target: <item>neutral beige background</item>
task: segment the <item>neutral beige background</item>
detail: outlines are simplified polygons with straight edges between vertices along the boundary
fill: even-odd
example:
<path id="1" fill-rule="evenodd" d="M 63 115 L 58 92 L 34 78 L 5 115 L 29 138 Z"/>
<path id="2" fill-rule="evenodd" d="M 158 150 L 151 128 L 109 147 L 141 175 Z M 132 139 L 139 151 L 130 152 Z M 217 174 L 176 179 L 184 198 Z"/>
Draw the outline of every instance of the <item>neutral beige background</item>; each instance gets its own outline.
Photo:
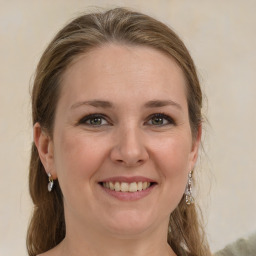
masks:
<path id="1" fill-rule="evenodd" d="M 154 0 L 128 1 L 82 1 L 76 0 L 68 1 L 52 0 L 22 1 L 0 0 L 0 172 L 0 255 L 26 255 L 25 244 L 26 229 L 32 205 L 28 196 L 27 180 L 30 146 L 32 138 L 30 111 L 29 84 L 39 58 L 47 44 L 54 34 L 59 29 L 70 19 L 91 6 L 109 7 L 118 6 L 130 6 L 147 13 L 167 23 L 175 29 L 188 46 L 197 66 L 202 84 L 208 99 L 207 113 L 210 124 L 206 129 L 205 148 L 207 155 L 202 162 L 202 173 L 206 173 L 205 178 L 201 180 L 201 201 L 206 210 L 204 211 L 207 218 L 207 231 L 211 247 L 214 251 L 241 236 L 245 236 L 256 230 L 256 166 L 256 81 L 255 77 L 256 63 L 256 55 L 255 51 L 256 43 L 256 0 L 216 0 L 212 1 L 194 0 L 166 0 L 158 1 Z M 208 195 L 208 188 L 211 184 L 211 196 Z"/>

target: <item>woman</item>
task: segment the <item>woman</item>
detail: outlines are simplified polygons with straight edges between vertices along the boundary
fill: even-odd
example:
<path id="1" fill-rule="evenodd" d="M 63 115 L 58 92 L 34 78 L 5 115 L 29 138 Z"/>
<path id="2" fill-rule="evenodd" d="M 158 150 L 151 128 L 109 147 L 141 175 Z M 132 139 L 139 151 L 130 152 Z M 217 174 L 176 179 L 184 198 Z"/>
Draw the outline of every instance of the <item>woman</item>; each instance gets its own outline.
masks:
<path id="1" fill-rule="evenodd" d="M 174 32 L 163 24 L 148 16 L 121 8 L 117 8 L 103 13 L 93 13 L 79 17 L 66 26 L 57 34 L 44 53 L 38 65 L 33 88 L 32 101 L 34 132 L 29 180 L 31 196 L 35 206 L 27 237 L 27 244 L 29 255 L 53 256 L 58 255 L 86 256 L 99 255 L 183 255 L 206 256 L 210 254 L 198 217 L 192 194 L 192 174 L 196 161 L 201 138 L 202 120 L 202 97 L 200 87 L 193 62 L 185 46 Z"/>

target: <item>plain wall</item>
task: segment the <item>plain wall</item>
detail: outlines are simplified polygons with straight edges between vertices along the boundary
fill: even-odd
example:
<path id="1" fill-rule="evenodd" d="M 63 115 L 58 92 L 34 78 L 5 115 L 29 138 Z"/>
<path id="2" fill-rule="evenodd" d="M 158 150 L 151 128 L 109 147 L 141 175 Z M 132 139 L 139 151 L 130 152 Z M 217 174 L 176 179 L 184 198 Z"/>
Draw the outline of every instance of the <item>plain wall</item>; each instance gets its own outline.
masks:
<path id="1" fill-rule="evenodd" d="M 173 27 L 187 45 L 196 64 L 202 85 L 209 102 L 205 107 L 210 125 L 207 125 L 204 142 L 206 154 L 202 160 L 201 173 L 206 175 L 201 180 L 201 197 L 197 199 L 203 204 L 205 217 L 207 221 L 207 232 L 210 244 L 213 251 L 223 247 L 228 243 L 242 236 L 246 236 L 256 230 L 256 169 L 255 165 L 256 155 L 256 81 L 255 77 L 256 63 L 256 54 L 255 50 L 256 42 L 256 0 L 217 0 L 211 1 L 189 0 L 147 0 L 135 1 L 131 0 L 123 1 L 81 1 L 77 0 L 67 1 L 60 0 L 14 1 L 8 1 L 0 0 L 0 173 L 0 255 L 16 255 L 23 256 L 27 255 L 25 247 L 26 230 L 32 207 L 28 192 L 28 170 L 30 149 L 32 138 L 32 131 L 29 88 L 36 65 L 43 51 L 56 32 L 70 19 L 94 6 L 105 7 L 129 6 L 153 16 Z"/>

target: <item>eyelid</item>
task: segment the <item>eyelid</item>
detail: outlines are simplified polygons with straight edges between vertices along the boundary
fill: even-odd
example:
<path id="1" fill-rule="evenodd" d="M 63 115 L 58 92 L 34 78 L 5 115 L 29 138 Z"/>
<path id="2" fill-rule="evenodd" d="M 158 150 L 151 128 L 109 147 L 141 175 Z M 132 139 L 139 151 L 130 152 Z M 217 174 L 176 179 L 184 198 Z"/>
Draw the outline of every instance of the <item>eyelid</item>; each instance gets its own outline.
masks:
<path id="1" fill-rule="evenodd" d="M 86 121 L 87 121 L 94 118 L 100 118 L 106 120 L 109 125 L 110 123 L 109 118 L 105 115 L 100 113 L 97 113 L 93 114 L 89 114 L 83 117 L 78 121 L 77 125 L 81 125 L 80 124 L 84 125 L 97 127 L 97 125 L 91 125 L 86 123 Z M 107 125 L 108 124 L 104 124 L 102 125 L 98 125 L 98 127 Z"/>
<path id="2" fill-rule="evenodd" d="M 169 115 L 164 113 L 155 113 L 149 116 L 147 121 L 145 122 L 148 123 L 152 118 L 157 117 L 162 118 L 167 120 L 168 122 L 168 124 L 157 125 L 160 126 L 158 127 L 169 125 L 176 125 L 176 123 L 174 119 Z M 150 126 L 158 126 L 156 125 L 150 124 Z"/>
<path id="3" fill-rule="evenodd" d="M 99 127 L 109 125 L 113 125 L 110 120 L 105 114 L 99 113 L 92 113 L 94 114 L 90 114 L 86 115 L 80 119 L 79 120 L 77 123 L 77 125 L 85 125 L 95 127 Z M 159 127 L 170 125 L 176 125 L 176 123 L 174 119 L 169 115 L 164 113 L 153 113 L 155 114 L 151 114 L 147 119 L 145 123 L 147 125 Z M 168 121 L 168 123 L 166 124 L 159 125 L 149 124 L 149 122 L 151 119 L 155 117 L 162 118 Z M 89 120 L 94 118 L 100 118 L 106 120 L 107 124 L 103 124 L 96 126 L 98 125 L 93 125 L 86 123 Z"/>

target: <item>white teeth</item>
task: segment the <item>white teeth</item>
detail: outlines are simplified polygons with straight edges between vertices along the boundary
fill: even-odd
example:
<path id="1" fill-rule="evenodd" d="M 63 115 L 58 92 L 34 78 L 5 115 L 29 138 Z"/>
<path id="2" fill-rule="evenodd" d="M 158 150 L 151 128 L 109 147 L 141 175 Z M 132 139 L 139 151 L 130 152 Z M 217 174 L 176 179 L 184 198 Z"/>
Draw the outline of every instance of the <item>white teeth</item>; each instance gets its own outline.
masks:
<path id="1" fill-rule="evenodd" d="M 130 183 L 124 182 L 103 182 L 103 187 L 107 188 L 114 191 L 120 192 L 134 192 L 141 191 L 146 189 L 150 186 L 150 182 L 134 182 Z"/>
<path id="2" fill-rule="evenodd" d="M 112 190 L 114 190 L 114 184 L 111 182 L 109 182 L 109 188 Z M 106 184 L 106 186 L 107 186 L 107 185 Z"/>
<path id="3" fill-rule="evenodd" d="M 136 192 L 137 190 L 137 184 L 138 183 L 134 182 L 130 184 L 129 188 L 129 192 Z"/>
<path id="4" fill-rule="evenodd" d="M 119 182 L 115 182 L 115 186 L 114 187 L 115 191 L 120 191 L 121 187 L 120 189 L 120 183 Z"/>
<path id="5" fill-rule="evenodd" d="M 147 182 L 143 182 L 142 185 L 142 189 L 145 190 L 147 188 L 148 184 Z"/>
<path id="6" fill-rule="evenodd" d="M 125 182 L 122 182 L 120 188 L 121 191 L 124 192 L 128 192 L 129 190 L 129 184 Z"/>
<path id="7" fill-rule="evenodd" d="M 138 182 L 137 186 L 137 190 L 140 191 L 142 191 L 143 185 L 142 187 L 142 182 Z"/>

